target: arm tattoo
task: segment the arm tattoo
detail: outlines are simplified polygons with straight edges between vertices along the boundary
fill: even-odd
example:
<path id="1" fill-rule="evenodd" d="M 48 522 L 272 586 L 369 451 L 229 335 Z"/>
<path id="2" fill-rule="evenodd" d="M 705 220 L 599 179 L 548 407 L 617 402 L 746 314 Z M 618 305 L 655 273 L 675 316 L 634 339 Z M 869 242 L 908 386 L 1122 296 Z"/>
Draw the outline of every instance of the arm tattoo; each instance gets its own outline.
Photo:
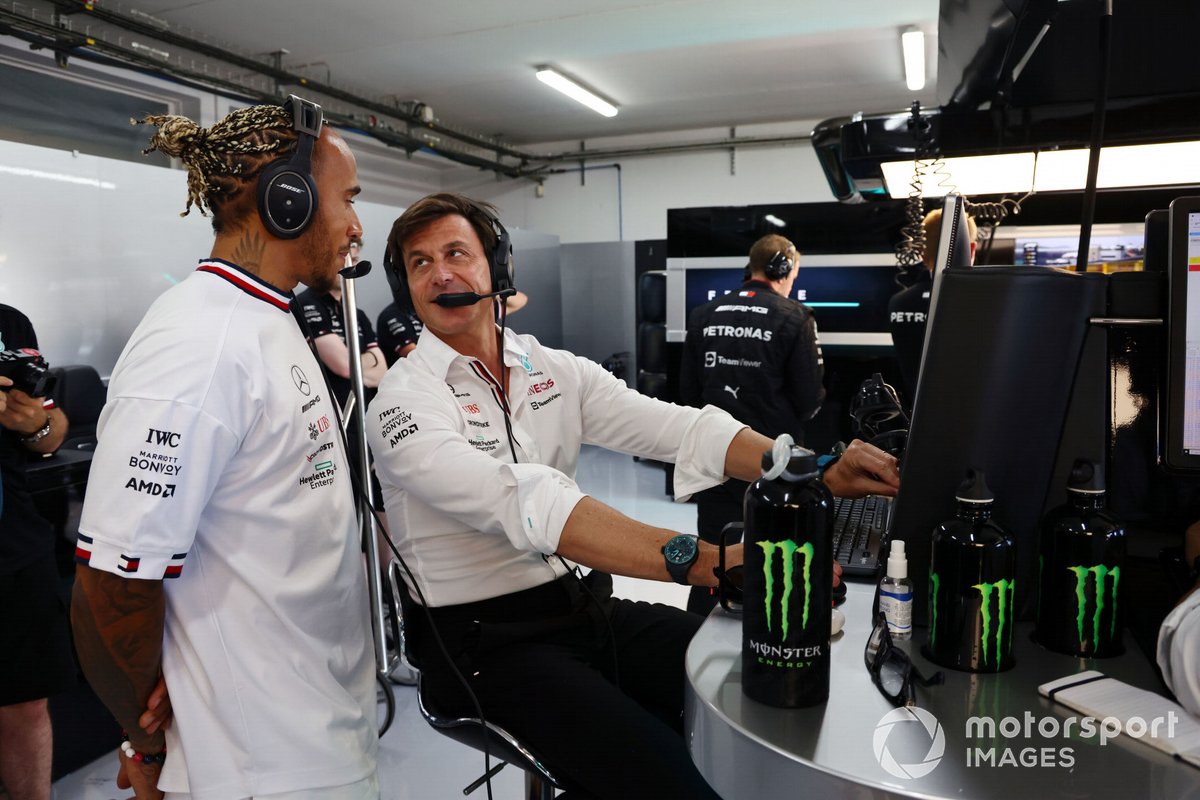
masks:
<path id="1" fill-rule="evenodd" d="M 265 248 L 265 243 L 260 235 L 253 231 L 246 231 L 241 237 L 237 244 L 233 254 L 234 260 L 238 265 L 255 274 L 261 269 L 263 256 Z"/>
<path id="2" fill-rule="evenodd" d="M 94 691 L 130 736 L 134 749 L 145 752 L 157 752 L 163 748 L 163 732 L 147 735 L 138 727 L 138 720 L 160 675 L 165 607 L 162 581 L 128 579 L 80 565 L 77 571 L 71 606 L 71 616 L 77 653 L 86 676 Z"/>

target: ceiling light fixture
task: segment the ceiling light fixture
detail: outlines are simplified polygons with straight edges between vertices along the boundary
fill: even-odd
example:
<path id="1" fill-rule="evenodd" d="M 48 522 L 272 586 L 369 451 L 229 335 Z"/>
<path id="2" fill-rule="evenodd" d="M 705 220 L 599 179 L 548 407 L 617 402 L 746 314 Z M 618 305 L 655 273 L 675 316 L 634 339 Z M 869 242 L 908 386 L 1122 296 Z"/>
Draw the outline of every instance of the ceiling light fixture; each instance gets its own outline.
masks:
<path id="1" fill-rule="evenodd" d="M 926 81 L 925 52 L 925 39 L 923 31 L 913 28 L 907 28 L 901 35 L 901 40 L 906 83 L 909 91 L 918 91 L 924 88 Z"/>
<path id="2" fill-rule="evenodd" d="M 614 103 L 602 97 L 593 90 L 586 87 L 575 78 L 569 78 L 560 71 L 549 66 L 541 65 L 536 68 L 536 77 L 542 82 L 602 115 L 606 117 L 613 117 L 617 115 L 618 109 Z"/>

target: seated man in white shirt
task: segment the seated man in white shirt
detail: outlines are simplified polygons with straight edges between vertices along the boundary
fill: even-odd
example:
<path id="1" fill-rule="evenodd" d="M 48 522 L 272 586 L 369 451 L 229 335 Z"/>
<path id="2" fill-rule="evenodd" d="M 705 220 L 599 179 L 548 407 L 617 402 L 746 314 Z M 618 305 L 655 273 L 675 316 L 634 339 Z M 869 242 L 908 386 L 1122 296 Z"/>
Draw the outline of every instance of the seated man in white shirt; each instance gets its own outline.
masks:
<path id="1" fill-rule="evenodd" d="M 1184 547 L 1185 563 L 1191 567 L 1193 586 L 1164 621 L 1160 629 L 1157 660 L 1167 686 L 1175 695 L 1179 703 L 1195 716 L 1200 717 L 1200 522 L 1196 522 L 1186 530 Z"/>
<path id="2" fill-rule="evenodd" d="M 415 613 L 405 624 L 427 691 L 448 713 L 477 713 L 462 684 L 468 682 L 486 718 L 510 730 L 537 754 L 574 795 L 608 798 L 652 797 L 716 798 L 688 757 L 681 734 L 685 647 L 703 620 L 680 609 L 612 599 L 603 573 L 714 586 L 717 548 L 689 537 L 675 545 L 695 558 L 668 565 L 663 548 L 677 533 L 640 523 L 581 493 L 573 479 L 583 442 L 676 464 L 675 493 L 680 499 L 732 476 L 752 481 L 771 442 L 713 406 L 698 410 L 658 402 L 633 391 L 594 363 L 496 326 L 492 303 L 478 300 L 511 289 L 509 237 L 488 206 L 458 195 L 440 193 L 416 202 L 395 222 L 388 243 L 390 261 L 406 284 L 425 329 L 415 349 L 386 374 L 365 422 L 393 534 L 431 614 Z M 899 482 L 894 458 L 856 442 L 825 476 L 835 494 L 894 494 Z M 449 665 L 432 638 L 431 616 L 452 660 Z M 575 563 L 598 570 L 582 580 L 570 573 Z M 731 562 L 741 563 L 741 547 L 729 551 Z"/>

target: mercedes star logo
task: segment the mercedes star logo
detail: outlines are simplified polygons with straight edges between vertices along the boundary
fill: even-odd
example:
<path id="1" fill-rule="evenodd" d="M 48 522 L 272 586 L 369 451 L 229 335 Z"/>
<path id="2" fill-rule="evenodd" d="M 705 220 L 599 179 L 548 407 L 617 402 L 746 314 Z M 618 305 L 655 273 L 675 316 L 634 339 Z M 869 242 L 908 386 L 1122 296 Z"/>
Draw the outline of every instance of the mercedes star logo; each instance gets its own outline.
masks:
<path id="1" fill-rule="evenodd" d="M 311 392 L 311 386 L 306 376 L 299 366 L 293 365 L 291 369 L 291 375 L 295 385 L 304 396 L 309 396 Z"/>

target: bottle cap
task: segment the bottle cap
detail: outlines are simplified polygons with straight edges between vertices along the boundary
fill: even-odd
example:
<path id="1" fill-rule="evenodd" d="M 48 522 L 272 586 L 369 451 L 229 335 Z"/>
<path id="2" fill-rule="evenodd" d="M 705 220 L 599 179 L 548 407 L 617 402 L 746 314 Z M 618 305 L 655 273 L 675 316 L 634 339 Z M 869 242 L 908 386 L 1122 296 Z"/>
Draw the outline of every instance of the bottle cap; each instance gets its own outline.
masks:
<path id="1" fill-rule="evenodd" d="M 1085 494 L 1100 494 L 1105 492 L 1105 485 L 1103 467 L 1097 463 L 1085 458 L 1079 458 L 1075 460 L 1070 474 L 1067 487 L 1069 491 Z"/>
<path id="2" fill-rule="evenodd" d="M 966 472 L 966 476 L 956 492 L 956 499 L 961 502 L 976 504 L 989 504 L 994 502 L 994 496 L 987 485 L 984 471 L 980 469 L 968 468 Z"/>
<path id="3" fill-rule="evenodd" d="M 793 443 L 789 434 L 782 434 L 774 443 L 772 450 L 764 452 L 761 462 L 764 479 L 773 480 L 781 477 L 790 481 L 800 481 L 815 477 L 818 472 L 817 456 L 814 452 Z"/>
<path id="4" fill-rule="evenodd" d="M 893 540 L 890 545 L 889 557 L 887 563 L 887 577 L 894 579 L 906 579 L 908 576 L 908 567 L 905 550 L 905 543 L 901 540 Z"/>

